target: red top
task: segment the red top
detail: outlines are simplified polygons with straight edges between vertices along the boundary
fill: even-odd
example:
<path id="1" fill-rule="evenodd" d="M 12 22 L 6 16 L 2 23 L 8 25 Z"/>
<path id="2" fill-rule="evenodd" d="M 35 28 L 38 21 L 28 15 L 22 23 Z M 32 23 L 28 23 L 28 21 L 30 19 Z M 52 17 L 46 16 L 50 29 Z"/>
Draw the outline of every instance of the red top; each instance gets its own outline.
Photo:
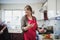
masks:
<path id="1" fill-rule="evenodd" d="M 24 33 L 24 40 L 36 40 L 36 34 L 37 24 L 35 19 L 29 20 L 28 18 L 28 23 L 30 24 L 34 24 L 34 26 L 32 28 L 28 29 L 28 31 Z"/>

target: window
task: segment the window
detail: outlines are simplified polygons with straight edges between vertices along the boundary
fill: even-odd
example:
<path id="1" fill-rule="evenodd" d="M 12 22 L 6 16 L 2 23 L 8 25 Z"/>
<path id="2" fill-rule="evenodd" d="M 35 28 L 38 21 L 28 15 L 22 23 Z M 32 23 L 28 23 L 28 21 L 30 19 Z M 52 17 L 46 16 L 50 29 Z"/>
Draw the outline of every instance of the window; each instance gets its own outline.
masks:
<path id="1" fill-rule="evenodd" d="M 4 16 L 5 23 L 7 23 L 8 31 L 10 32 L 14 32 L 12 33 L 17 32 L 21 32 L 21 20 L 22 16 L 24 16 L 25 15 L 24 10 L 4 10 L 4 14 L 5 18 Z"/>

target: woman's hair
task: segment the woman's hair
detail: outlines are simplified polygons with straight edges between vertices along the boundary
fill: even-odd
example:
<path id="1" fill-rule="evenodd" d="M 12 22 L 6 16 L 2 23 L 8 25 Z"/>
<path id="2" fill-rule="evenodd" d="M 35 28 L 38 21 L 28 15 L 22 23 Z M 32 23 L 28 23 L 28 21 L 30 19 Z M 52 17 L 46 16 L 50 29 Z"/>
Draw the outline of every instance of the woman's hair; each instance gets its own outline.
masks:
<path id="1" fill-rule="evenodd" d="M 31 11 L 32 13 L 32 7 L 30 5 L 26 5 L 25 7 L 26 9 Z"/>

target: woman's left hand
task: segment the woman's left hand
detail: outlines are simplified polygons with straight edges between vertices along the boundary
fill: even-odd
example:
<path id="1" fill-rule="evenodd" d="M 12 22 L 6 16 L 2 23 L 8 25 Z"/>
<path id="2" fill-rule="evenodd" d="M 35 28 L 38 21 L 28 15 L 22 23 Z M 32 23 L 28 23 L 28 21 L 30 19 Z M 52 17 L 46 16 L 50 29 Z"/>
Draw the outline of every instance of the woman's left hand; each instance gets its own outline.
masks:
<path id="1" fill-rule="evenodd" d="M 46 32 L 46 30 L 42 28 L 43 29 L 38 29 L 39 32 L 42 33 Z"/>
<path id="2" fill-rule="evenodd" d="M 34 23 L 30 25 L 32 26 L 30 27 L 32 27 L 36 24 Z"/>

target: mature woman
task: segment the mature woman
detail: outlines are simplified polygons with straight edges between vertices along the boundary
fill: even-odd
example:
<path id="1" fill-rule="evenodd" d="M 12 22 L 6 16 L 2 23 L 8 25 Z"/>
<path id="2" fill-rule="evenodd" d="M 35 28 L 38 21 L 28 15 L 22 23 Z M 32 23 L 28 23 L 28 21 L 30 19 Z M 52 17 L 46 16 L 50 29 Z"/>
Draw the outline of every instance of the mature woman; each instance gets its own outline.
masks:
<path id="1" fill-rule="evenodd" d="M 37 24 L 36 19 L 33 15 L 32 17 L 32 9 L 30 5 L 26 5 L 24 9 L 25 9 L 25 16 L 22 17 L 21 23 L 21 27 L 23 31 L 24 35 L 24 40 L 36 40 L 36 36 Z"/>

